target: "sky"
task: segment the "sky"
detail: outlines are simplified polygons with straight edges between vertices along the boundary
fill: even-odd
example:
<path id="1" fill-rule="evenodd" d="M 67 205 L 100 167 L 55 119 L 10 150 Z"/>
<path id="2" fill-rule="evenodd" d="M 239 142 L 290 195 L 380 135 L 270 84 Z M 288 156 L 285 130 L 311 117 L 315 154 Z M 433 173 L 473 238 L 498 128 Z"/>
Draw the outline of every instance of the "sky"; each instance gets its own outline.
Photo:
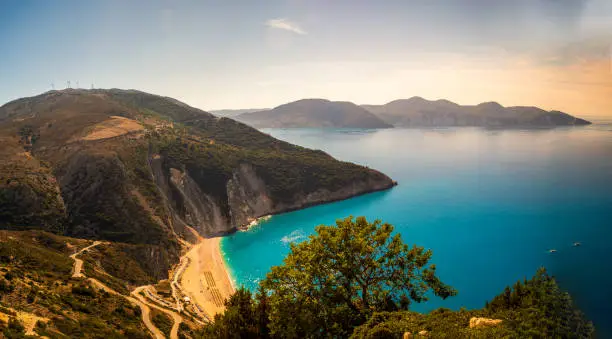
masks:
<path id="1" fill-rule="evenodd" d="M 173 97 L 201 109 L 265 108 L 304 98 L 322 98 L 366 104 L 383 104 L 395 99 L 419 96 L 429 99 L 448 99 L 464 105 L 496 100 L 503 105 L 537 106 L 583 116 L 612 116 L 612 0 L 413 0 L 260 0 L 143 1 L 2 0 L 0 4 L 0 103 L 50 90 L 65 88 L 69 80 L 72 87 L 129 88 Z"/>

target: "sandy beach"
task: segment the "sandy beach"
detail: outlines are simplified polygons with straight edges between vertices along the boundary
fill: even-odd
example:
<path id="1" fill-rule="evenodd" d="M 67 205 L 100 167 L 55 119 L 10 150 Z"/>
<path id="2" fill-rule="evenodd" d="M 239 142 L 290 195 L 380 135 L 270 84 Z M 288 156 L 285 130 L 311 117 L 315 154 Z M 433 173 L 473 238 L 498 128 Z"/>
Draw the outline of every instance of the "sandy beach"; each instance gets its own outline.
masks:
<path id="1" fill-rule="evenodd" d="M 220 248 L 220 237 L 212 238 L 200 238 L 200 242 L 191 248 L 185 257 L 190 261 L 180 279 L 180 284 L 183 290 L 198 307 L 211 319 L 217 314 L 224 311 L 224 300 L 228 298 L 234 292 L 234 288 L 225 264 Z"/>

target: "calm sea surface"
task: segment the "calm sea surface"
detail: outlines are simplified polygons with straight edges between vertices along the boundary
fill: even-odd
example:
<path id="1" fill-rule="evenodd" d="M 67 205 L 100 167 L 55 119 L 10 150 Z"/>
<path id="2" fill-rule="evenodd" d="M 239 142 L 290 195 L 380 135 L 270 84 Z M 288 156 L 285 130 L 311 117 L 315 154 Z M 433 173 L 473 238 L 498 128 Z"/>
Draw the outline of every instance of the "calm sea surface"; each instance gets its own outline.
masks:
<path id="1" fill-rule="evenodd" d="M 240 232 L 222 239 L 222 249 L 236 283 L 254 290 L 271 265 L 279 265 L 289 249 L 289 243 L 303 241 L 320 224 L 332 224 L 340 217 L 364 215 L 370 219 L 379 218 L 394 225 L 405 241 L 432 249 L 440 278 L 460 291 L 459 296 L 443 301 L 436 299 L 413 306 L 413 310 L 426 312 L 438 307 L 458 308 L 480 308 L 488 300 L 519 279 L 532 276 L 538 267 L 545 266 L 572 295 L 575 301 L 595 323 L 601 337 L 612 337 L 612 122 L 603 122 L 587 127 L 544 130 L 492 130 L 465 128 L 437 129 L 345 130 L 295 129 L 268 129 L 263 131 L 280 139 L 311 148 L 323 150 L 337 158 L 377 168 L 399 182 L 399 186 L 388 191 L 375 193 L 339 202 L 275 216 L 246 232 Z M 573 247 L 573 242 L 581 242 L 583 246 Z"/>

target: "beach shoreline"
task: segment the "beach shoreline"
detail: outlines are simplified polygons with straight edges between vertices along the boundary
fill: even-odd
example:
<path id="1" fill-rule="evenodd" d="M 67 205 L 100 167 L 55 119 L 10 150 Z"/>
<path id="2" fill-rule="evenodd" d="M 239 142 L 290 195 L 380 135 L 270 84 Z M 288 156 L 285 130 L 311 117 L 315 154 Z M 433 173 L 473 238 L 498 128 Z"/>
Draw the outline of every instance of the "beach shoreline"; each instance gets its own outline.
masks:
<path id="1" fill-rule="evenodd" d="M 226 299 L 229 299 L 236 289 L 236 282 L 229 264 L 226 259 L 221 247 L 221 243 L 224 236 L 218 236 L 209 238 L 205 238 L 197 234 L 196 230 L 192 230 L 198 239 L 197 243 L 191 247 L 188 251 L 181 259 L 187 261 L 185 268 L 180 276 L 178 283 L 182 292 L 189 297 L 189 301 L 197 306 L 209 319 L 213 319 L 216 314 L 222 313 L 225 309 L 224 303 Z M 255 219 L 239 231 L 245 231 L 256 226 L 262 222 L 270 219 L 272 215 L 267 215 Z"/>
<path id="2" fill-rule="evenodd" d="M 224 302 L 233 294 L 235 290 L 231 275 L 224 257 L 221 251 L 220 245 L 221 237 L 207 238 L 200 237 L 199 242 L 190 249 L 185 256 L 189 262 L 182 275 L 180 281 L 181 288 L 190 299 L 190 302 L 195 304 L 212 320 L 216 314 L 222 313 L 225 309 Z"/>
<path id="3" fill-rule="evenodd" d="M 222 243 L 225 236 L 221 237 L 218 237 L 218 241 L 216 245 L 217 246 L 217 250 L 223 261 L 225 272 L 234 292 L 237 290 L 235 277 L 234 276 L 231 267 L 228 262 L 227 263 L 226 257 L 222 249 Z"/>

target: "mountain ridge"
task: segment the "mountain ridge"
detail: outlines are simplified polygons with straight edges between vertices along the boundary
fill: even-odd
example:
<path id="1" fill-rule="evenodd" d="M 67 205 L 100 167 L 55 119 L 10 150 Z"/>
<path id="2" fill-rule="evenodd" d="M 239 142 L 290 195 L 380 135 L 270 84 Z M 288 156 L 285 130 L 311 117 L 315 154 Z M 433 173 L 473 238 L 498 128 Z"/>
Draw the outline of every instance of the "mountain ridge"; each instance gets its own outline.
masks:
<path id="1" fill-rule="evenodd" d="M 421 97 L 414 97 L 407 99 L 399 99 L 391 101 L 383 105 L 360 105 L 387 122 L 397 127 L 434 127 L 457 126 L 492 127 L 546 127 L 584 125 L 589 125 L 589 121 L 555 110 L 547 111 L 534 106 L 511 106 L 505 107 L 494 101 L 484 102 L 474 105 L 460 105 L 445 99 L 427 100 Z"/>
<path id="2" fill-rule="evenodd" d="M 578 126 L 591 124 L 590 121 L 556 110 L 549 111 L 533 106 L 511 106 L 505 107 L 497 102 L 490 101 L 472 105 L 461 105 L 445 99 L 428 100 L 418 95 L 407 99 L 396 99 L 382 105 L 357 105 L 348 101 L 334 101 L 314 98 L 302 99 L 280 105 L 272 109 L 255 111 L 249 110 L 231 110 L 247 112 L 232 116 L 237 120 L 257 128 L 378 128 L 401 127 L 448 127 L 457 126 L 510 128 L 517 127 L 536 128 L 566 126 Z M 370 115 L 364 115 L 362 110 L 354 110 L 357 106 L 378 118 L 374 121 Z"/>
<path id="3" fill-rule="evenodd" d="M 193 227 L 202 237 L 229 233 L 259 217 L 390 188 L 395 183 L 384 174 L 362 166 L 340 161 L 321 151 L 311 150 L 275 139 L 248 126 L 227 118 L 220 118 L 174 99 L 134 90 L 54 90 L 32 97 L 14 100 L 0 107 L 0 202 L 0 229 L 39 229 L 73 237 L 108 240 L 129 245 L 124 250 L 139 261 L 146 272 L 159 279 L 165 277 L 170 267 L 177 262 L 182 241 L 195 241 L 189 228 Z"/>
<path id="4" fill-rule="evenodd" d="M 307 99 L 303 99 L 280 105 L 270 110 L 246 113 L 241 114 L 235 117 L 237 120 L 259 128 L 268 127 L 275 128 L 305 127 L 356 128 L 388 128 L 392 127 L 373 114 L 351 102 L 345 101 L 331 101 L 326 99 L 312 98 Z"/>

